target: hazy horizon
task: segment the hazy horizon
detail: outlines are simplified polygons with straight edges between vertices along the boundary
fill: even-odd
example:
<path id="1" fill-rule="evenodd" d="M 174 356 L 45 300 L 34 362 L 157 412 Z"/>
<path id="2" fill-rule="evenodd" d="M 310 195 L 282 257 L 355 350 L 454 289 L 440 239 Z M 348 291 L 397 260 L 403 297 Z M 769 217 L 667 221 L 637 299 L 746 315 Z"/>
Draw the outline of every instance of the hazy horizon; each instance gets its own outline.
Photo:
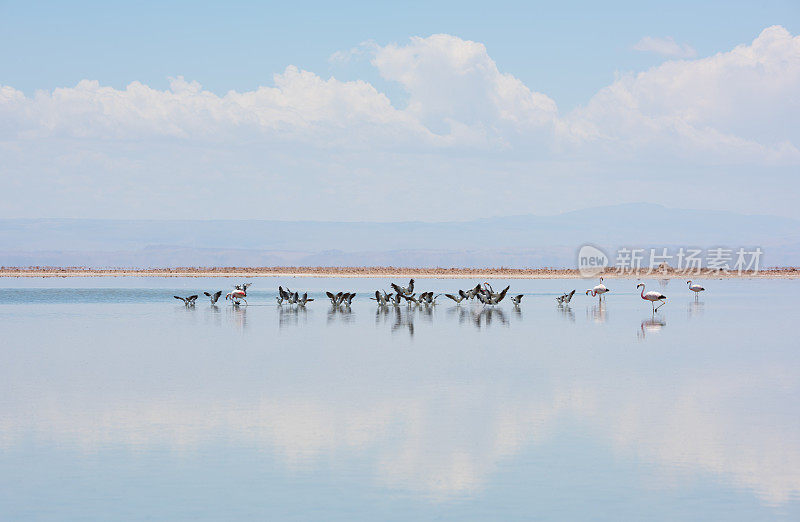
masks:
<path id="1" fill-rule="evenodd" d="M 574 268 L 578 249 L 585 244 L 600 246 L 611 256 L 619 247 L 654 248 L 760 248 L 764 250 L 763 266 L 800 266 L 800 221 L 789 218 L 739 214 L 731 212 L 676 209 L 645 204 L 626 204 L 561 213 L 554 216 L 526 215 L 478 219 L 462 222 L 355 222 L 243 220 L 176 220 L 0 219 L 0 266 L 95 266 L 145 267 L 188 266 L 314 266 L 505 267 L 520 268 L 548 266 Z"/>
<path id="2" fill-rule="evenodd" d="M 548 213 L 514 213 L 481 217 L 475 217 L 465 216 L 460 219 L 431 220 L 422 218 L 414 219 L 376 220 L 354 220 L 296 219 L 236 218 L 210 218 L 201 216 L 181 218 L 161 218 L 145 217 L 123 218 L 91 218 L 68 216 L 45 215 L 36 217 L 20 217 L 4 218 L 0 217 L 0 221 L 69 220 L 100 221 L 161 221 L 170 222 L 179 221 L 204 222 L 208 221 L 253 222 L 306 223 L 334 223 L 371 224 L 416 223 L 441 224 L 446 223 L 466 223 L 479 221 L 526 217 L 537 217 L 541 218 L 562 216 L 584 212 L 614 208 L 632 208 L 643 209 L 648 208 L 692 212 L 706 212 L 712 214 L 730 214 L 739 216 L 776 218 L 796 221 L 800 223 L 800 219 L 766 212 L 749 213 L 740 209 L 707 209 L 684 207 L 677 207 L 644 201 L 632 201 L 610 205 L 592 205 L 585 207 Z"/>

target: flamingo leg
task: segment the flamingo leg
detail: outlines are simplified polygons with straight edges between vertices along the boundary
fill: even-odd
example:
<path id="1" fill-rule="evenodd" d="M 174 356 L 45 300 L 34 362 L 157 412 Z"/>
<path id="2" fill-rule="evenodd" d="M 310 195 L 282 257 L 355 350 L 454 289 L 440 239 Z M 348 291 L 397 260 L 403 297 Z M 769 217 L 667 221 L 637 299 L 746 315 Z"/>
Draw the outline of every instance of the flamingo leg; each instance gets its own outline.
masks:
<path id="1" fill-rule="evenodd" d="M 655 308 L 654 311 L 658 311 L 659 308 L 663 306 L 666 302 L 662 300 L 658 300 L 662 303 L 658 306 L 660 307 Z"/>

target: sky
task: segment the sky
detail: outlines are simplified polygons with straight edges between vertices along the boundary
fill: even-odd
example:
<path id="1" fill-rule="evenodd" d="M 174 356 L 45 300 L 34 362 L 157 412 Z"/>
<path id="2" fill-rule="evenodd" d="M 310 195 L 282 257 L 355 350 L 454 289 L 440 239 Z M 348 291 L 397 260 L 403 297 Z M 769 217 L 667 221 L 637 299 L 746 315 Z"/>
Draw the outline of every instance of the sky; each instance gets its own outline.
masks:
<path id="1" fill-rule="evenodd" d="M 755 2 L 605 2 L 547 2 L 263 3 L 141 2 L 129 5 L 103 2 L 0 4 L 0 217 L 209 218 L 360 221 L 459 220 L 518 214 L 546 214 L 630 202 L 650 202 L 675 207 L 800 217 L 800 125 L 800 3 L 787 1 Z"/>

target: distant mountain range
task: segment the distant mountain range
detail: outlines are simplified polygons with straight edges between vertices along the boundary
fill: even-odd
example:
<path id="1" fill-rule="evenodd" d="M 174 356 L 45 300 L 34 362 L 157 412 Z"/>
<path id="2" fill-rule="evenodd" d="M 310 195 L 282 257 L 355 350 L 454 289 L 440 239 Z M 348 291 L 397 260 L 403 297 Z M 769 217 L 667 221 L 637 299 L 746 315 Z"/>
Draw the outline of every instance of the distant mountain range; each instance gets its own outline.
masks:
<path id="1" fill-rule="evenodd" d="M 611 255 L 618 246 L 648 248 L 675 247 L 761 247 L 764 251 L 763 266 L 800 265 L 800 220 L 772 216 L 748 215 L 726 212 L 672 209 L 652 204 L 628 204 L 575 211 L 553 216 L 526 215 L 459 222 L 407 222 L 379 223 L 193 220 L 0 219 L 0 266 L 170 267 L 181 266 L 337 266 L 574 267 L 577 248 L 588 243 L 606 249 Z"/>

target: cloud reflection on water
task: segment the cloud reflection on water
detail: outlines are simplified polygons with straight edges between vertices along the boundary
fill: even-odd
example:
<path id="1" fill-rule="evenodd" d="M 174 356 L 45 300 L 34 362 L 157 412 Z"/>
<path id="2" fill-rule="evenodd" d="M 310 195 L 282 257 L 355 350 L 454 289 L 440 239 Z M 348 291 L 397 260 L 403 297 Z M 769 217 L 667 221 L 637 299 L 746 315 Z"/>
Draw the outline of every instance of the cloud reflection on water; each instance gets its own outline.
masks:
<path id="1" fill-rule="evenodd" d="M 736 343 L 741 337 L 713 327 L 709 320 L 721 321 L 714 313 L 672 318 L 668 329 L 664 313 L 642 320 L 638 300 L 626 309 L 617 301 L 592 305 L 578 322 L 569 306 L 556 307 L 550 297 L 527 300 L 519 313 L 508 308 L 439 305 L 428 310 L 355 304 L 352 309 L 331 309 L 321 314 L 295 308 L 202 308 L 154 317 L 145 306 L 115 316 L 106 305 L 96 310 L 109 315 L 99 322 L 92 313 L 70 308 L 71 317 L 51 320 L 51 332 L 29 330 L 40 318 L 16 314 L 0 386 L 0 395 L 14 398 L 0 402 L 0 446 L 9 453 L 31 441 L 59 448 L 70 446 L 90 452 L 116 444 L 144 451 L 165 447 L 186 455 L 205 445 L 252 446 L 281 460 L 287 469 L 312 470 L 324 462 L 345 470 L 353 460 L 365 459 L 376 483 L 440 501 L 479 494 L 489 486 L 504 464 L 564 443 L 576 431 L 606 449 L 611 457 L 644 467 L 660 480 L 658 487 L 684 487 L 683 477 L 706 477 L 752 491 L 764 504 L 781 505 L 800 497 L 800 423 L 796 356 L 782 348 L 782 335 L 765 339 L 772 350 L 751 356 L 745 343 L 737 349 L 712 351 L 723 338 Z M 645 344 L 648 350 L 630 350 L 630 333 L 635 326 L 643 335 L 660 332 Z M 236 345 L 225 344 L 232 331 L 239 332 Z M 608 337 L 598 344 L 590 332 L 601 332 Z M 62 346 L 52 343 L 59 332 L 65 332 Z M 725 324 L 733 327 L 743 319 L 738 315 Z M 710 350 L 702 359 L 693 355 L 700 349 Z"/>

